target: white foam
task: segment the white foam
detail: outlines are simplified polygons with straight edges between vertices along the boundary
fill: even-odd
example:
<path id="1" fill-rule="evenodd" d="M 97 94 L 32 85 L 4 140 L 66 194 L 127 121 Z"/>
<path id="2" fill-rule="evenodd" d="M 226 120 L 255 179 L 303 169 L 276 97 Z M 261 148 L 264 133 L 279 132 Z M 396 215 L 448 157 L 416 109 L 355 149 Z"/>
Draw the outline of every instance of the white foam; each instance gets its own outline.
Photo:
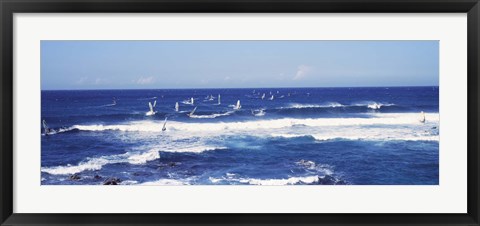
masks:
<path id="1" fill-rule="evenodd" d="M 152 116 L 156 114 L 156 111 L 148 111 L 150 112 L 146 112 L 145 115 L 146 116 Z"/>
<path id="2" fill-rule="evenodd" d="M 76 125 L 71 128 L 76 129 L 84 131 L 101 131 L 114 130 L 126 132 L 160 132 L 162 128 L 162 127 L 159 123 L 155 123 L 151 121 L 140 121 L 136 122 L 132 122 L 131 124 L 109 125 L 98 125 L 100 124 L 92 125 Z"/>
<path id="3" fill-rule="evenodd" d="M 320 177 L 316 176 L 309 176 L 307 177 L 292 177 L 285 179 L 241 179 L 240 181 L 241 183 L 245 183 L 253 185 L 265 185 L 270 186 L 289 185 L 293 185 L 301 183 L 309 184 L 318 183 Z"/>
<path id="4" fill-rule="evenodd" d="M 112 162 L 102 158 L 97 158 L 99 159 L 93 159 L 86 162 L 84 162 L 74 166 L 69 165 L 65 166 L 47 167 L 42 167 L 41 171 L 44 172 L 54 175 L 68 175 L 77 173 L 88 170 L 99 170 L 103 167 L 102 166 Z"/>
<path id="5" fill-rule="evenodd" d="M 191 146 L 175 148 L 171 148 L 163 150 L 163 152 L 186 152 L 195 153 L 199 153 L 207 151 L 219 150 L 226 149 L 225 147 L 217 146 L 212 146 L 198 145 L 196 146 Z"/>
<path id="6" fill-rule="evenodd" d="M 291 177 L 283 179 L 268 179 L 246 178 L 235 178 L 236 174 L 231 174 L 227 173 L 226 176 L 227 177 L 223 176 L 220 178 L 209 177 L 210 181 L 215 184 L 219 183 L 223 181 L 232 182 L 236 182 L 241 184 L 260 185 L 276 185 L 274 186 L 283 185 L 293 185 L 301 183 L 306 184 L 311 184 L 318 183 L 320 179 L 318 175 L 301 177 Z"/>
<path id="7" fill-rule="evenodd" d="M 160 155 L 156 149 L 152 149 L 147 152 L 141 153 L 132 153 L 128 152 L 124 154 L 115 155 L 107 156 L 103 156 L 96 158 L 91 158 L 86 161 L 82 162 L 77 165 L 56 166 L 52 167 L 43 167 L 40 171 L 55 175 L 68 175 L 78 173 L 85 171 L 100 170 L 104 165 L 111 164 L 120 163 L 141 164 L 145 164 L 146 162 L 154 160 L 160 158 Z"/>
<path id="8" fill-rule="evenodd" d="M 180 122 L 174 121 L 169 121 L 169 132 L 176 132 L 175 135 L 178 135 L 182 133 L 192 135 L 207 135 L 213 133 L 218 135 L 230 132 L 236 133 L 247 132 L 254 130 L 257 132 L 260 130 L 269 130 L 290 129 L 295 126 L 297 131 L 300 126 L 304 126 L 310 129 L 317 127 L 335 127 L 339 128 L 343 127 L 360 126 L 364 127 L 371 126 L 413 126 L 417 127 L 423 124 L 418 121 L 418 113 L 396 113 L 394 114 L 384 113 L 382 114 L 364 114 L 369 117 L 357 118 L 309 118 L 303 119 L 289 118 L 265 120 L 257 120 L 242 122 L 227 122 L 205 123 Z M 84 131 L 101 131 L 114 130 L 126 132 L 161 132 L 162 127 L 160 122 L 146 120 L 144 121 L 131 122 L 130 124 L 110 125 L 75 125 L 70 129 L 76 129 Z M 439 113 L 426 113 L 426 121 L 425 125 L 438 126 L 439 118 Z M 383 128 L 382 133 L 389 132 Z M 414 136 L 409 139 L 418 139 Z M 392 136 L 397 136 L 397 134 L 392 134 Z"/>
<path id="9" fill-rule="evenodd" d="M 43 133 L 41 134 L 42 136 L 49 135 L 54 135 L 58 133 L 61 133 L 71 131 L 77 128 L 69 127 L 64 127 L 66 128 L 61 128 L 54 130 L 56 129 L 50 129 L 50 130 L 47 134 Z"/>
<path id="10" fill-rule="evenodd" d="M 178 142 L 174 145 L 170 143 L 162 144 L 155 143 L 149 146 L 142 146 L 136 149 L 150 149 L 147 151 L 143 151 L 128 152 L 123 154 L 107 156 L 103 156 L 95 158 L 88 158 L 87 160 L 83 161 L 76 165 L 72 165 L 48 167 L 43 167 L 40 171 L 55 175 L 68 175 L 78 173 L 85 171 L 99 170 L 104 166 L 108 164 L 123 163 L 127 163 L 135 165 L 140 165 L 160 158 L 160 151 L 167 152 L 182 152 L 199 153 L 207 151 L 226 149 L 225 147 L 203 145 L 202 142 L 190 143 L 182 143 Z"/>
<path id="11" fill-rule="evenodd" d="M 387 103 L 380 103 L 372 101 L 361 101 L 363 102 L 359 102 L 349 105 L 344 105 L 337 102 L 330 102 L 323 104 L 297 104 L 299 103 L 292 104 L 287 107 L 280 108 L 283 109 L 287 109 L 292 108 L 296 109 L 311 108 L 327 108 L 346 107 L 359 106 L 363 107 L 367 107 L 371 109 L 379 109 L 383 106 L 392 106 L 395 104 Z"/>
<path id="12" fill-rule="evenodd" d="M 98 106 L 99 107 L 105 107 L 114 106 L 117 104 L 115 103 L 111 103 L 113 104 L 109 104 Z"/>
<path id="13" fill-rule="evenodd" d="M 252 113 L 254 116 L 259 117 L 265 116 L 266 112 L 265 113 L 265 109 L 256 109 L 258 110 L 253 110 Z"/>
<path id="14" fill-rule="evenodd" d="M 219 178 L 209 177 L 209 180 L 213 183 L 217 183 L 222 181 L 226 179 L 224 178 Z"/>
<path id="15" fill-rule="evenodd" d="M 316 140 L 320 141 L 324 141 L 337 139 L 350 140 L 368 140 L 372 141 L 387 140 L 392 140 L 413 141 L 439 141 L 439 136 L 433 136 L 435 135 L 427 136 L 406 136 L 402 137 L 394 136 L 384 136 L 358 135 L 335 135 L 315 134 L 271 134 L 272 137 L 294 138 L 303 137 L 312 137 Z"/>
<path id="16" fill-rule="evenodd" d="M 171 123 L 171 127 L 183 131 L 207 131 L 247 130 L 270 129 L 277 129 L 299 125 L 313 127 L 336 126 L 354 126 L 377 125 L 419 125 L 418 114 L 414 113 L 406 113 L 404 114 L 383 114 L 374 115 L 370 118 L 314 118 L 300 119 L 290 118 L 241 122 L 231 122 L 227 123 L 223 122 L 213 123 L 180 123 L 182 122 Z M 426 114 L 427 120 L 434 121 L 438 121 L 438 114 Z"/>
<path id="17" fill-rule="evenodd" d="M 435 133 L 424 132 L 425 127 L 406 126 L 408 127 L 391 128 L 377 127 L 331 127 L 320 129 L 312 128 L 300 130 L 300 129 L 286 133 L 271 133 L 270 137 L 292 138 L 307 137 L 311 137 L 319 141 L 324 141 L 337 139 L 350 140 L 386 141 L 398 140 L 401 141 L 439 141 L 439 135 Z"/>
<path id="18" fill-rule="evenodd" d="M 126 180 L 119 183 L 122 185 L 133 185 L 138 184 L 138 181 L 132 180 Z"/>
<path id="19" fill-rule="evenodd" d="M 153 149 L 145 153 L 134 155 L 128 157 L 128 162 L 131 164 L 145 164 L 146 162 L 154 160 L 160 158 L 159 150 L 155 149 Z"/>
<path id="20" fill-rule="evenodd" d="M 233 111 L 229 111 L 229 112 L 214 114 L 208 115 L 191 115 L 188 117 L 193 118 L 216 118 L 218 117 L 232 115 L 230 114 L 234 113 Z"/>
<path id="21" fill-rule="evenodd" d="M 354 106 L 365 106 L 371 109 L 377 110 L 384 106 L 393 106 L 396 104 L 388 103 L 381 103 L 373 101 L 364 101 L 362 102 L 358 102 L 354 104 L 351 105 Z"/>
<path id="22" fill-rule="evenodd" d="M 160 179 L 160 180 L 148 182 L 142 183 L 137 185 L 171 185 L 175 186 L 182 185 L 189 185 L 189 183 L 185 181 L 178 180 L 172 179 Z"/>
<path id="23" fill-rule="evenodd" d="M 332 108 L 339 107 L 343 107 L 346 105 L 343 105 L 337 102 L 328 102 L 330 103 L 322 104 L 300 104 L 296 103 L 292 104 L 287 107 L 280 108 L 283 109 L 287 109 L 291 108 L 296 109 L 313 108 Z"/>

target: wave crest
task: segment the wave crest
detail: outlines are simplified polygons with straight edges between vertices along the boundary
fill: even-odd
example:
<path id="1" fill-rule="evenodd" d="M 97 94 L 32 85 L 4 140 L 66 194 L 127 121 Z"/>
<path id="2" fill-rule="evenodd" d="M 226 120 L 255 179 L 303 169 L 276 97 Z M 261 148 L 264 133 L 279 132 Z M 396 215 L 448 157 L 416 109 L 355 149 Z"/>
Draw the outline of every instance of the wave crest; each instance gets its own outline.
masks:
<path id="1" fill-rule="evenodd" d="M 345 107 L 345 105 L 343 105 L 337 102 L 328 102 L 330 103 L 322 104 L 300 104 L 296 103 L 292 104 L 287 107 L 280 108 L 283 109 L 292 109 L 290 108 L 296 109 L 313 108 L 332 108 L 341 107 Z"/>
<path id="2" fill-rule="evenodd" d="M 191 115 L 188 117 L 193 118 L 201 119 L 206 118 L 216 118 L 218 117 L 231 115 L 231 114 L 235 112 L 232 111 L 227 111 L 229 112 L 221 113 L 206 115 Z"/>
<path id="3" fill-rule="evenodd" d="M 383 114 L 369 114 L 370 117 L 356 118 L 308 118 L 302 119 L 292 118 L 274 119 L 256 120 L 241 122 L 191 123 L 187 122 L 169 121 L 167 131 L 184 131 L 193 132 L 246 131 L 266 129 L 278 129 L 294 127 L 300 125 L 308 127 L 327 127 L 350 126 L 376 126 L 399 125 L 412 125 L 416 126 L 421 124 L 417 113 L 387 113 Z M 74 130 L 85 131 L 107 131 L 109 130 L 127 132 L 162 132 L 162 123 L 146 120 L 144 121 L 138 121 L 127 124 L 107 125 L 76 125 L 57 132 L 58 133 Z M 439 113 L 427 113 L 425 116 L 427 120 L 427 124 L 430 123 L 438 124 L 439 120 Z"/>
<path id="4" fill-rule="evenodd" d="M 41 171 L 47 173 L 54 175 L 68 175 L 78 173 L 85 171 L 91 171 L 100 170 L 104 165 L 111 164 L 120 163 L 141 164 L 145 164 L 146 162 L 154 160 L 160 158 L 159 149 L 153 149 L 143 153 L 135 153 L 135 154 L 128 152 L 124 154 L 115 155 L 109 156 L 103 156 L 96 158 L 91 158 L 86 161 L 81 162 L 77 165 L 56 166 L 52 167 L 42 167 Z"/>

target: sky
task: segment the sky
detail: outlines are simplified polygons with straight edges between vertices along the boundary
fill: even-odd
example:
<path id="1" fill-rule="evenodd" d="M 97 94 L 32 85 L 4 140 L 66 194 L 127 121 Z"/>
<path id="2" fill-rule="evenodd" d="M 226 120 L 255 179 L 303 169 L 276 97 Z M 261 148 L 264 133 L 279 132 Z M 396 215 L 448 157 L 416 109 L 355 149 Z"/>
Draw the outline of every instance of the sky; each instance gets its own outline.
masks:
<path id="1" fill-rule="evenodd" d="M 41 41 L 41 90 L 111 89 L 154 89 L 177 88 L 250 88 L 273 87 L 368 87 L 391 86 L 439 86 L 439 41 L 433 41 Z"/>

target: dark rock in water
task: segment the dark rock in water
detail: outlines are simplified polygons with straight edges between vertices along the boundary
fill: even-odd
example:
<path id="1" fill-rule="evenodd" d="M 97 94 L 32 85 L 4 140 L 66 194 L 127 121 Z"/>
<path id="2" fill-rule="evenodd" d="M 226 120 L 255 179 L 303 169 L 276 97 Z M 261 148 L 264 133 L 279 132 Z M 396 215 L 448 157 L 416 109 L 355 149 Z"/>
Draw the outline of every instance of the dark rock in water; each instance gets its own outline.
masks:
<path id="1" fill-rule="evenodd" d="M 178 164 L 174 162 L 170 162 L 169 164 L 168 162 L 168 166 L 173 167 L 174 167 Z"/>
<path id="2" fill-rule="evenodd" d="M 336 179 L 333 177 L 329 175 L 325 175 L 324 177 L 319 177 L 319 179 L 318 184 L 323 185 L 332 185 L 336 184 Z"/>
<path id="3" fill-rule="evenodd" d="M 349 184 L 345 181 L 334 177 L 329 175 L 325 175 L 325 176 L 319 178 L 318 184 L 323 185 L 346 185 Z"/>
<path id="4" fill-rule="evenodd" d="M 70 176 L 69 179 L 72 180 L 80 180 L 81 178 L 78 174 L 74 174 Z"/>
<path id="5" fill-rule="evenodd" d="M 103 185 L 117 185 L 122 181 L 118 178 L 108 178 L 108 179 L 104 181 Z"/>
<path id="6" fill-rule="evenodd" d="M 432 129 L 437 129 L 437 127 L 432 127 Z"/>
<path id="7" fill-rule="evenodd" d="M 94 179 L 101 179 L 102 177 L 98 175 L 96 175 L 95 174 Z"/>

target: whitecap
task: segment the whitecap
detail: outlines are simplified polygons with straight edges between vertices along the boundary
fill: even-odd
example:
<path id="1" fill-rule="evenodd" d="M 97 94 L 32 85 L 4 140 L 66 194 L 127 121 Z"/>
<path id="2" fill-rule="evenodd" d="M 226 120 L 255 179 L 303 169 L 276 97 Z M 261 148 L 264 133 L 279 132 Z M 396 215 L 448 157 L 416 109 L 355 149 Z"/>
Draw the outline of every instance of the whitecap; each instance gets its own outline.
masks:
<path id="1" fill-rule="evenodd" d="M 152 149 L 148 151 L 143 153 L 134 153 L 128 152 L 123 154 L 107 156 L 103 156 L 95 158 L 89 158 L 85 161 L 81 162 L 76 165 L 71 165 L 69 164 L 64 166 L 42 167 L 41 171 L 47 173 L 54 175 L 68 175 L 78 173 L 85 171 L 91 171 L 100 170 L 104 166 L 108 164 L 122 163 L 139 164 L 145 164 L 146 162 L 154 160 L 160 158 L 160 154 L 159 154 L 157 149 Z"/>
<path id="2" fill-rule="evenodd" d="M 227 111 L 229 112 L 221 113 L 214 114 L 208 115 L 191 115 L 188 117 L 192 118 L 196 118 L 200 119 L 205 118 L 216 118 L 218 117 L 231 115 L 231 114 L 235 112 L 232 111 Z"/>
<path id="3" fill-rule="evenodd" d="M 436 135 L 428 133 L 419 133 L 414 130 L 414 128 L 393 128 L 387 129 L 379 127 L 377 128 L 344 128 L 346 129 L 339 128 L 335 130 L 326 130 L 321 133 L 318 130 L 314 131 L 310 131 L 313 133 L 271 133 L 270 136 L 273 137 L 289 139 L 292 138 L 309 137 L 314 139 L 318 141 L 339 140 L 354 140 L 377 141 L 439 141 L 439 134 Z"/>
<path id="4" fill-rule="evenodd" d="M 238 180 L 242 183 L 245 183 L 253 185 L 265 185 L 269 186 L 288 185 L 293 185 L 301 183 L 306 184 L 314 184 L 319 182 L 319 177 L 315 175 L 316 176 L 298 177 L 292 177 L 284 179 L 244 179 Z"/>
<path id="5" fill-rule="evenodd" d="M 384 106 L 393 106 L 396 104 L 388 103 L 384 103 L 372 101 L 365 101 L 361 102 L 357 102 L 351 105 L 353 106 L 366 107 L 370 109 L 377 110 Z"/>
<path id="6" fill-rule="evenodd" d="M 306 118 L 302 119 L 294 118 L 272 119 L 247 121 L 243 122 L 225 122 L 199 123 L 185 122 L 169 121 L 169 130 L 195 132 L 233 131 L 247 131 L 265 129 L 279 129 L 292 127 L 298 125 L 302 125 L 308 127 L 327 127 L 350 126 L 362 126 L 385 125 L 419 125 L 418 117 L 418 113 L 385 113 L 383 114 L 364 114 L 369 117 L 355 118 Z M 76 125 L 70 128 L 84 131 L 99 131 L 112 130 L 138 132 L 161 132 L 161 128 L 160 124 L 148 120 L 142 121 L 132 122 L 128 124 L 110 125 Z M 439 123 L 439 113 L 428 113 L 424 115 L 429 123 Z"/>
<path id="7" fill-rule="evenodd" d="M 138 184 L 138 181 L 132 180 L 126 180 L 121 182 L 120 181 L 120 185 L 133 185 Z"/>
<path id="8" fill-rule="evenodd" d="M 210 151 L 226 149 L 226 147 L 216 146 L 196 145 L 198 146 L 189 146 L 185 147 L 171 148 L 163 150 L 161 151 L 166 152 L 176 152 L 183 153 L 181 152 L 197 153 L 201 153 L 206 151 Z"/>
<path id="9" fill-rule="evenodd" d="M 174 186 L 183 185 L 189 185 L 189 183 L 185 181 L 172 179 L 162 179 L 155 181 L 145 182 L 137 185 L 170 185 Z"/>
<path id="10" fill-rule="evenodd" d="M 343 105 L 337 102 L 327 102 L 329 103 L 321 104 L 299 104 L 297 103 L 291 104 L 287 107 L 283 107 L 280 109 L 295 109 L 314 108 L 332 108 L 341 107 L 345 107 L 345 105 Z"/>

